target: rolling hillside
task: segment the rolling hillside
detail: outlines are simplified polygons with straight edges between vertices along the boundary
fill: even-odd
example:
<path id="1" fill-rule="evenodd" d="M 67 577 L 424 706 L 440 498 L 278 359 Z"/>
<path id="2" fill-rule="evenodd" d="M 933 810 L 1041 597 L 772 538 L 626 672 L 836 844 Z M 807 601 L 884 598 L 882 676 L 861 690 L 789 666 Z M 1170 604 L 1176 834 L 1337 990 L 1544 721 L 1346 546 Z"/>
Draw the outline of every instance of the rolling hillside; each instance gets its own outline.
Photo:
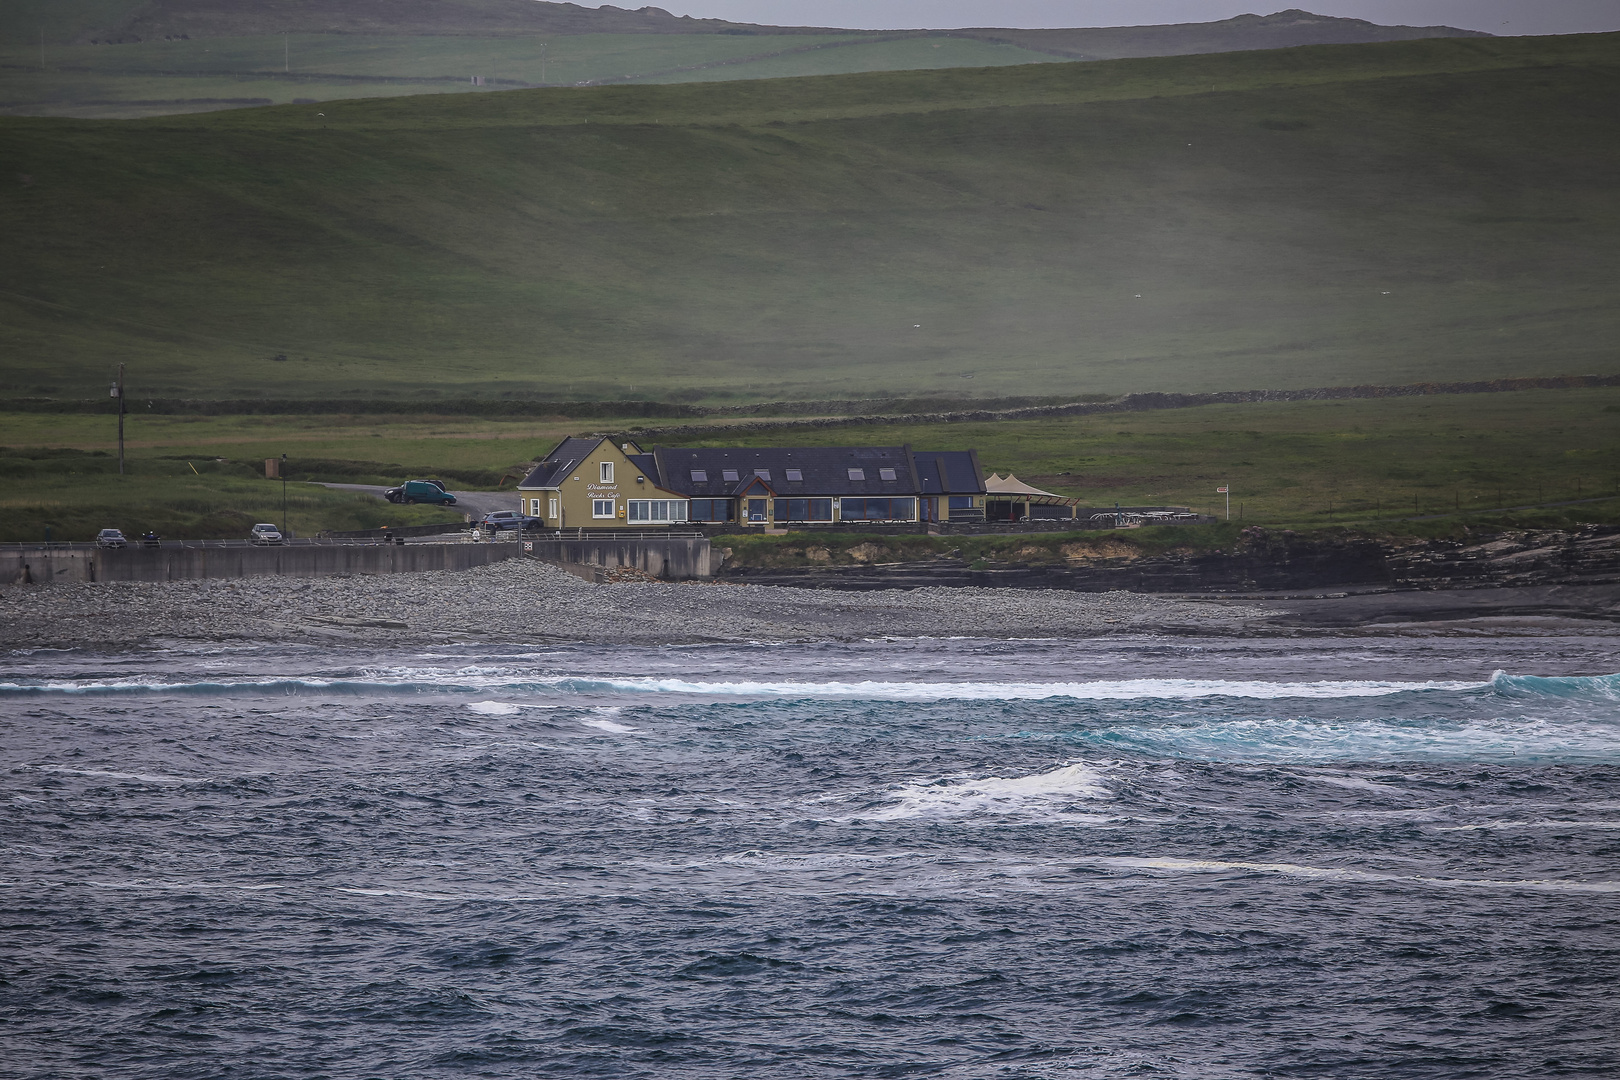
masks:
<path id="1" fill-rule="evenodd" d="M 744 398 L 1223 389 L 1616 371 L 1620 223 L 1612 180 L 1620 171 L 1620 34 L 1546 39 L 1448 39 L 1187 57 L 666 86 L 557 89 L 345 102 L 121 122 L 1 118 L 0 370 L 9 396 L 103 395 L 109 365 L 128 360 L 137 395 L 375 398 L 380 395 Z"/>
<path id="2" fill-rule="evenodd" d="M 760 26 L 674 16 L 657 8 L 592 8 L 533 0 L 9 0 L 0 7 L 0 114 L 125 118 L 254 106 L 384 96 L 479 92 L 535 86 L 717 81 L 1234 51 L 1298 46 L 1485 35 L 1448 27 L 1392 27 L 1294 10 L 1200 24 L 1051 30 L 1002 29 L 855 31 L 830 28 Z"/>

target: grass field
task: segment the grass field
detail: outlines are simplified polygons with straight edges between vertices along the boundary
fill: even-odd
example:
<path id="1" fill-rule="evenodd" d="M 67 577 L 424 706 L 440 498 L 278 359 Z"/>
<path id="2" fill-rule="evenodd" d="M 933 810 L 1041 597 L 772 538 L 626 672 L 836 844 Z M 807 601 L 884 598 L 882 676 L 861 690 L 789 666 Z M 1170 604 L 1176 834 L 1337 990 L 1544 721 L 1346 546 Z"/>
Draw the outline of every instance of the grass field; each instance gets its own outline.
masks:
<path id="1" fill-rule="evenodd" d="M 951 67 L 978 67 L 1049 62 L 1057 57 L 1011 45 L 945 36 L 887 38 L 870 35 L 589 34 L 552 37 L 438 37 L 331 34 L 292 34 L 145 42 L 115 45 L 49 45 L 42 51 L 30 43 L 0 47 L 0 113 L 31 116 L 132 117 L 205 111 L 226 100 L 259 99 L 265 104 L 429 94 L 487 92 L 521 86 L 719 81 Z M 472 85 L 472 75 L 485 79 L 483 87 Z"/>
<path id="2" fill-rule="evenodd" d="M 264 521 L 280 524 L 285 520 L 297 535 L 310 536 L 324 529 L 352 529 L 461 520 L 462 514 L 428 507 L 395 506 L 371 497 L 300 483 L 281 484 L 266 480 L 247 463 L 206 459 L 191 461 L 129 457 L 126 475 L 118 475 L 116 457 L 104 454 L 17 452 L 0 453 L 0 474 L 6 482 L 0 497 L 0 542 L 90 540 L 101 528 L 116 527 L 132 538 L 152 529 L 167 539 L 245 538 L 253 523 Z"/>
<path id="3" fill-rule="evenodd" d="M 771 398 L 1192 390 L 1613 371 L 1620 319 L 1612 288 L 1620 267 L 1620 140 L 1612 101 L 1620 74 L 1620 34 L 1571 38 L 1443 40 L 1241 54 L 740 82 L 400 98 L 121 122 L 1 118 L 0 372 L 7 395 L 99 394 L 113 360 L 129 361 L 132 396 L 483 396 Z"/>
<path id="4" fill-rule="evenodd" d="M 1246 523 L 1309 528 L 1341 526 L 1401 533 L 1447 532 L 1470 515 L 1499 507 L 1620 495 L 1620 388 L 1407 398 L 1233 405 L 1047 420 L 745 431 L 699 439 L 637 434 L 643 445 L 752 445 L 911 444 L 918 449 L 977 449 L 984 467 L 1099 506 L 1175 504 L 1212 512 L 1225 506 L 1214 488 L 1231 485 L 1234 515 Z M 143 485 L 149 468 L 184 479 L 188 460 L 262 493 L 268 483 L 249 479 L 268 457 L 288 453 L 293 475 L 360 482 L 396 482 L 410 475 L 484 476 L 487 488 L 570 433 L 613 429 L 612 421 L 477 421 L 464 418 L 332 417 L 134 417 L 128 423 L 131 470 Z M 71 455 L 42 464 L 0 454 L 0 475 L 9 493 L 0 510 L 9 533 L 39 534 L 47 501 L 66 497 L 105 516 L 125 512 L 123 491 L 153 514 L 162 504 L 157 487 L 116 488 L 104 475 L 110 458 L 96 457 L 93 486 L 59 472 L 84 460 Z M 115 423 L 108 417 L 0 414 L 0 428 L 8 445 L 106 454 L 115 447 Z M 1565 508 L 1522 520 L 1620 521 L 1620 499 Z M 308 521 L 343 528 L 352 505 L 310 504 Z M 1433 523 L 1409 521 L 1415 516 L 1458 515 Z"/>

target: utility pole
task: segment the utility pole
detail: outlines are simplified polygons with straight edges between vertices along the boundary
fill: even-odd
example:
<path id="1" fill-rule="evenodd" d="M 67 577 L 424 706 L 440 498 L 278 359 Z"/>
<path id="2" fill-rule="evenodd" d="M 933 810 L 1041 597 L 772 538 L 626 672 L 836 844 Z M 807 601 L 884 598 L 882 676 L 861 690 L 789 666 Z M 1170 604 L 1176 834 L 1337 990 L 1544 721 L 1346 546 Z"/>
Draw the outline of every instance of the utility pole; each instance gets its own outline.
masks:
<path id="1" fill-rule="evenodd" d="M 287 479 L 286 475 L 287 467 L 287 456 L 284 452 L 281 458 L 281 465 L 278 471 L 283 487 L 283 518 L 281 531 L 285 542 L 287 535 Z"/>
<path id="2" fill-rule="evenodd" d="M 118 377 L 112 388 L 111 394 L 118 400 L 118 448 L 119 470 L 120 476 L 125 473 L 124 429 L 125 425 L 125 364 L 120 362 Z"/>

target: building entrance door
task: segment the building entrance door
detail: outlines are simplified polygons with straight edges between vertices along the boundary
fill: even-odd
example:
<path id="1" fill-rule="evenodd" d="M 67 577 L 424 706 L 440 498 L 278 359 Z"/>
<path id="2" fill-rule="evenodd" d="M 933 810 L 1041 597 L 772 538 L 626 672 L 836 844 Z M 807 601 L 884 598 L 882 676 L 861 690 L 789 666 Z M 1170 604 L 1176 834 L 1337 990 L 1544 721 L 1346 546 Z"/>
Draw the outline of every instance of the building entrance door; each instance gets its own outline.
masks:
<path id="1" fill-rule="evenodd" d="M 762 498 L 749 498 L 748 503 L 748 521 L 753 522 L 765 522 L 767 518 L 767 500 Z"/>

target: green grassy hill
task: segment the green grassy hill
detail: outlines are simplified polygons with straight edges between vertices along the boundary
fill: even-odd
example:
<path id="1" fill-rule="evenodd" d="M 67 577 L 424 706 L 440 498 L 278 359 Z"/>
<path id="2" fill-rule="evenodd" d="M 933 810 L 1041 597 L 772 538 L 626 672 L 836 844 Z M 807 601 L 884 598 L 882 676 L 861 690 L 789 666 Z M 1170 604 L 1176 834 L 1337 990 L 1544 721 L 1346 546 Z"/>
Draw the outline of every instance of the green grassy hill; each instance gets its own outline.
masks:
<path id="1" fill-rule="evenodd" d="M 1620 36 L 1435 40 L 1176 58 L 760 81 L 366 100 L 125 122 L 1 118 L 0 384 L 9 396 L 101 395 L 111 363 L 130 362 L 132 393 L 167 396 L 528 395 L 742 399 L 1193 390 L 1615 371 L 1620 315 L 1613 289 L 1620 268 L 1619 137 Z"/>
<path id="2" fill-rule="evenodd" d="M 1008 44 L 942 35 L 860 35 L 845 32 L 815 35 L 585 34 L 552 38 L 317 34 L 159 40 L 113 46 L 83 44 L 46 47 L 0 47 L 0 114 L 130 118 L 236 107 L 372 97 L 475 92 L 552 85 L 717 81 L 949 67 L 980 67 L 1049 62 L 1057 57 Z"/>
<path id="3" fill-rule="evenodd" d="M 1216 52 L 1480 34 L 1448 27 L 1391 27 L 1293 10 L 1208 23 L 1090 29 L 1016 30 L 999 29 L 866 31 L 749 25 L 671 15 L 659 9 L 592 8 L 531 0 L 9 0 L 0 6 L 0 114 L 122 118 L 363 97 L 479 92 L 528 86 L 716 81 Z"/>

